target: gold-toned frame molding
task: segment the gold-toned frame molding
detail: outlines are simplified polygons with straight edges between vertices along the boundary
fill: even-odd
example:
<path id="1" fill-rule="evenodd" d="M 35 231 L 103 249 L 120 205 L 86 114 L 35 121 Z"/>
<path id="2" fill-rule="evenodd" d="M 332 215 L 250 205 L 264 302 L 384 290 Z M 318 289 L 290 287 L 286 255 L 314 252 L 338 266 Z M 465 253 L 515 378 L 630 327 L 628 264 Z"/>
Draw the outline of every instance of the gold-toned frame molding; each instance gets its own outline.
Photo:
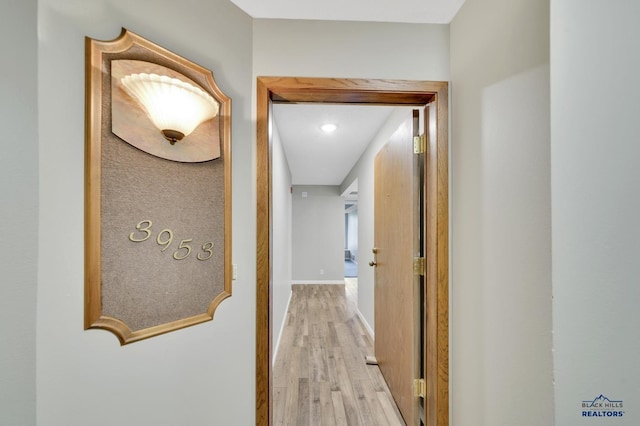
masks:
<path id="1" fill-rule="evenodd" d="M 257 77 L 257 240 L 256 363 L 256 426 L 272 425 L 271 392 L 271 299 L 272 249 L 271 245 L 272 219 L 271 194 L 271 141 L 270 137 L 271 103 L 276 102 L 368 104 L 373 105 L 431 105 L 437 125 L 429 128 L 429 137 L 426 160 L 426 223 L 428 238 L 426 242 L 427 283 L 425 328 L 427 333 L 424 350 L 426 354 L 426 373 L 425 426 L 445 426 L 449 424 L 449 272 L 448 141 L 448 83 L 422 81 L 285 77 Z"/>
<path id="2" fill-rule="evenodd" d="M 85 304 L 84 325 L 85 329 L 95 328 L 108 330 L 115 334 L 122 345 L 134 342 L 211 320 L 218 305 L 231 294 L 232 267 L 231 260 L 231 99 L 221 91 L 214 80 L 212 72 L 123 28 L 119 36 L 111 41 L 101 41 L 85 37 L 85 222 L 84 226 L 85 236 Z M 149 53 L 185 76 L 200 80 L 200 84 L 219 104 L 218 120 L 221 156 L 223 161 L 224 221 L 224 277 L 223 290 L 211 300 L 205 312 L 177 320 L 133 331 L 122 320 L 104 315 L 102 311 L 102 230 L 101 219 L 103 118 L 103 103 L 110 103 L 112 99 L 103 96 L 102 84 L 103 74 L 111 71 L 103 69 L 104 55 L 116 54 L 135 49 Z"/>

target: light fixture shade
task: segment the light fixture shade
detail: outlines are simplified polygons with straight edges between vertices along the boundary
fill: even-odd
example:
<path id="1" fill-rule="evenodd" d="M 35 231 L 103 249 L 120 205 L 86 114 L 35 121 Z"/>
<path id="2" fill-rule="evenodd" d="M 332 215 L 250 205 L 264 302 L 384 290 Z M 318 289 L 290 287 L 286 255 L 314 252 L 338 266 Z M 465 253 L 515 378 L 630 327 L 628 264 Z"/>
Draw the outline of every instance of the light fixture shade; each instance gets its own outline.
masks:
<path id="1" fill-rule="evenodd" d="M 219 105 L 214 98 L 203 90 L 193 85 L 172 77 L 154 74 L 140 73 L 127 75 L 121 79 L 122 85 L 127 93 L 140 103 L 156 127 L 164 133 L 168 131 L 179 132 L 184 136 L 188 135 L 203 122 L 217 116 Z"/>

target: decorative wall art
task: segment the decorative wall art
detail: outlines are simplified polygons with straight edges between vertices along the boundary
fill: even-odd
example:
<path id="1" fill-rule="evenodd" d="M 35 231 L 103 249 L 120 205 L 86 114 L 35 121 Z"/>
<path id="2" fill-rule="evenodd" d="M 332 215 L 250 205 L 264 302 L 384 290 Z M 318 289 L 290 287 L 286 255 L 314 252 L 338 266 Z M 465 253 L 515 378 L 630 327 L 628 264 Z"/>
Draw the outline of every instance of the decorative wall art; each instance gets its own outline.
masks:
<path id="1" fill-rule="evenodd" d="M 85 329 L 98 328 L 112 331 L 123 345 L 210 320 L 220 302 L 231 295 L 231 100 L 218 88 L 210 71 L 123 29 L 119 37 L 111 41 L 100 41 L 86 37 L 85 223 Z"/>

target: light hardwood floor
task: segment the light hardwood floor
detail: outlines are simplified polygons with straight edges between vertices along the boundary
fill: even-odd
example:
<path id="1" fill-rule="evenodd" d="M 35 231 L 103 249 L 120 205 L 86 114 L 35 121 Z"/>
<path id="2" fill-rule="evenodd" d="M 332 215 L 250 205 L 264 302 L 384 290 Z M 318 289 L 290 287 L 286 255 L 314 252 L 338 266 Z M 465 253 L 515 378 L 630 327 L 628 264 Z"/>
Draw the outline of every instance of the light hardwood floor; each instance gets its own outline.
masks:
<path id="1" fill-rule="evenodd" d="M 382 425 L 405 425 L 400 415 L 378 367 L 365 364 L 365 356 L 373 354 L 373 342 L 356 314 L 355 305 L 345 296 L 354 294 L 353 281 L 348 281 L 346 292 L 344 285 L 293 285 L 290 304 L 273 371 L 273 424 L 302 426 L 311 425 L 359 425 L 363 426 Z"/>

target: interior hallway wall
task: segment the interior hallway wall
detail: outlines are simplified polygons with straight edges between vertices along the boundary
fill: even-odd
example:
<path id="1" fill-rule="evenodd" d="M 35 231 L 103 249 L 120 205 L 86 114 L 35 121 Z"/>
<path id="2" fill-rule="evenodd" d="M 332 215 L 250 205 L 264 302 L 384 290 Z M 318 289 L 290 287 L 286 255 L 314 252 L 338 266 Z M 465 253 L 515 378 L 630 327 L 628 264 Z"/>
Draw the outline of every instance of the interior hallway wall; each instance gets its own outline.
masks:
<path id="1" fill-rule="evenodd" d="M 321 185 L 295 185 L 293 189 L 292 208 L 292 280 L 297 283 L 315 282 L 340 283 L 344 282 L 344 200 L 340 195 L 339 186 Z"/>
<path id="2" fill-rule="evenodd" d="M 258 76 L 288 76 L 396 79 L 449 81 L 449 25 L 308 21 L 256 19 L 253 24 L 253 51 L 254 79 Z M 368 226 L 361 216 L 359 222 L 359 240 L 360 256 L 358 284 L 358 298 L 359 308 L 369 324 L 373 325 L 373 273 L 366 263 L 369 259 L 364 257 L 370 249 L 369 242 L 362 239 L 363 233 L 373 235 L 373 220 Z"/>
<path id="3" fill-rule="evenodd" d="M 9 0 L 0 2 L 0 15 L 3 19 L 0 28 L 0 51 L 2 55 L 2 77 L 0 81 L 0 127 L 3 133 L 2 150 L 0 157 L 0 233 L 2 240 L 0 247 L 0 351 L 0 425 L 36 425 L 36 310 L 38 222 L 38 157 L 37 96 L 37 0 Z"/>
<path id="4" fill-rule="evenodd" d="M 358 184 L 358 243 L 361 248 L 358 265 L 358 307 L 361 317 L 370 331 L 374 333 L 374 270 L 367 263 L 374 258 L 371 250 L 374 246 L 374 161 L 376 155 L 406 118 L 412 116 L 409 108 L 395 108 L 388 118 L 378 131 L 354 166 L 349 172 L 341 185 L 341 192 L 344 192 L 357 178 Z"/>
<path id="5" fill-rule="evenodd" d="M 291 174 L 288 163 L 281 141 L 277 126 L 274 121 L 272 128 L 272 224 L 272 321 L 272 348 L 273 360 L 275 360 L 276 348 L 286 313 L 291 293 L 292 275 L 292 213 Z"/>
<path id="6" fill-rule="evenodd" d="M 640 3 L 632 0 L 592 1 L 585 8 L 585 3 L 577 0 L 551 0 L 551 135 L 553 227 L 553 299 L 556 424 L 566 426 L 599 424 L 640 425 L 640 369 L 637 362 L 640 357 L 640 285 L 640 227 L 639 160 L 640 108 L 640 28 L 637 23 L 640 13 Z M 611 408 L 605 411 L 622 413 L 623 417 L 597 418 L 582 416 L 582 401 L 592 401 L 601 395 L 622 403 L 622 407 Z"/>
<path id="7" fill-rule="evenodd" d="M 39 165 L 40 196 L 37 328 L 37 424 L 44 426 L 93 425 L 254 425 L 255 317 L 255 177 L 251 115 L 252 61 L 251 18 L 226 0 L 143 1 L 117 0 L 96 1 L 38 0 Z M 122 26 L 211 70 L 220 88 L 232 98 L 233 260 L 238 266 L 238 279 L 233 282 L 233 295 L 219 306 L 212 321 L 121 347 L 114 334 L 101 330 L 83 330 L 84 98 L 85 36 L 109 41 L 119 35 Z"/>
<path id="8" fill-rule="evenodd" d="M 452 136 L 451 151 L 451 233 L 452 265 L 450 370 L 452 426 L 487 426 L 504 425 L 537 426 L 554 424 L 552 349 L 551 278 L 551 238 L 549 62 L 549 2 L 536 0 L 467 0 L 451 24 Z"/>

